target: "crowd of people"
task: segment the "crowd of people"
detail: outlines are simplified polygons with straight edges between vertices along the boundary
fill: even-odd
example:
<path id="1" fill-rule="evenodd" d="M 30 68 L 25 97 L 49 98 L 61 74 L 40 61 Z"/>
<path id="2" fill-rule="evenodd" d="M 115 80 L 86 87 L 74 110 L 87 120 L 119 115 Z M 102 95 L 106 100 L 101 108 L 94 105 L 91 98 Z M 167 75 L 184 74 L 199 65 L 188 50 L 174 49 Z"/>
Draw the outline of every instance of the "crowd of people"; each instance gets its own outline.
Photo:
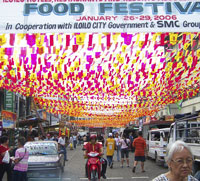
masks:
<path id="1" fill-rule="evenodd" d="M 145 168 L 144 165 L 147 154 L 146 150 L 146 140 L 142 137 L 142 133 L 140 130 L 138 133 L 138 137 L 133 139 L 131 135 L 121 135 L 117 132 L 115 133 L 109 132 L 107 140 L 100 134 L 96 135 L 92 135 L 88 134 L 83 136 L 80 139 L 80 135 L 74 134 L 68 139 L 63 132 L 59 138 L 58 135 L 53 135 L 47 134 L 46 137 L 35 137 L 34 140 L 57 141 L 59 145 L 61 150 L 63 150 L 64 156 L 65 161 L 68 161 L 67 156 L 67 145 L 73 144 L 73 149 L 76 149 L 78 143 L 79 146 L 85 142 L 84 146 L 84 155 L 86 159 L 88 154 L 91 150 L 99 152 L 101 156 L 102 167 L 101 176 L 106 180 L 106 170 L 108 165 L 112 169 L 114 165 L 113 158 L 115 151 L 116 153 L 118 163 L 121 161 L 121 168 L 123 168 L 126 161 L 126 166 L 130 168 L 129 157 L 129 153 L 134 147 L 134 160 L 132 172 L 135 173 L 139 161 L 141 164 L 141 172 L 145 172 Z M 9 146 L 9 141 L 8 136 L 2 136 L 0 142 L 1 140 L 0 151 L 0 181 L 2 181 L 5 172 L 7 172 L 7 181 L 26 181 L 26 175 L 28 167 L 28 161 L 29 155 L 28 151 L 24 146 L 27 140 L 23 137 L 18 137 L 18 147 L 15 149 Z M 162 174 L 154 179 L 152 181 L 199 181 L 191 175 L 192 171 L 193 159 L 192 153 L 189 147 L 182 141 L 176 141 L 169 149 L 168 153 L 167 162 L 169 169 L 167 173 Z M 103 147 L 105 147 L 107 159 L 103 158 Z M 4 158 L 9 153 L 10 157 L 9 161 Z M 88 176 L 87 169 L 87 161 L 86 164 L 86 176 Z"/>
<path id="2" fill-rule="evenodd" d="M 126 136 L 128 135 L 122 135 L 120 138 L 119 133 L 112 134 L 114 133 L 109 133 L 105 143 L 107 160 L 101 159 L 103 161 L 101 174 L 103 178 L 106 178 L 106 172 L 107 164 L 112 170 L 113 166 L 113 158 L 115 150 L 117 154 L 117 160 L 119 163 L 121 157 L 121 168 L 123 168 L 125 159 L 126 157 L 126 163 L 127 167 L 130 167 L 129 162 L 129 152 L 131 151 L 131 147 L 133 147 L 135 152 L 134 153 L 135 158 L 134 159 L 133 167 L 132 172 L 135 173 L 138 162 L 142 163 L 141 164 L 141 172 L 145 172 L 144 165 L 146 158 L 147 154 L 146 143 L 145 139 L 142 136 L 142 131 L 139 131 L 137 138 L 131 140 L 132 135 Z M 162 174 L 152 180 L 155 181 L 196 181 L 200 180 L 199 174 L 194 177 L 191 175 L 192 173 L 193 157 L 192 152 L 188 145 L 185 142 L 178 140 L 171 145 L 168 149 L 167 160 L 169 171 L 166 173 Z M 93 147 L 93 151 L 96 151 L 102 153 L 102 148 L 105 144 L 99 144 L 97 137 L 91 135 L 90 139 L 85 148 L 86 150 L 84 155 L 86 156 L 88 152 L 90 152 Z M 87 168 L 86 170 L 86 177 L 87 175 Z M 120 154 L 121 151 L 121 155 Z"/>
<path id="3" fill-rule="evenodd" d="M 27 179 L 27 174 L 29 153 L 27 149 L 24 148 L 25 143 L 28 141 L 54 141 L 58 142 L 59 148 L 59 149 L 63 151 L 65 161 L 68 161 L 67 156 L 67 151 L 66 147 L 68 146 L 70 142 L 69 141 L 71 138 L 74 149 L 76 149 L 77 140 L 77 136 L 76 134 L 70 135 L 70 139 L 67 138 L 64 132 L 60 136 L 60 137 L 56 134 L 52 135 L 48 133 L 46 136 L 33 136 L 26 138 L 22 136 L 21 135 L 18 139 L 18 144 L 16 148 L 12 146 L 9 147 L 9 138 L 6 134 L 1 137 L 0 138 L 0 181 L 2 181 L 3 178 L 5 173 L 7 173 L 7 181 L 26 181 Z"/>

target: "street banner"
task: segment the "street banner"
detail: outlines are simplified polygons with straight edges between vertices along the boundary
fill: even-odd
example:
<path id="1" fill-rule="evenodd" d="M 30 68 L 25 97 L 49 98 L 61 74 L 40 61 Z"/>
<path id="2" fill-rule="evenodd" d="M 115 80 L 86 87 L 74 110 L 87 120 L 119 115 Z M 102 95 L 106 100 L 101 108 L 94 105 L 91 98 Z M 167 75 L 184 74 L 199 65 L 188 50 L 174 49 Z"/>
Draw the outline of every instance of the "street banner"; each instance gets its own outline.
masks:
<path id="1" fill-rule="evenodd" d="M 17 114 L 9 111 L 4 110 L 0 113 L 2 114 L 3 128 L 15 128 L 16 124 Z"/>
<path id="2" fill-rule="evenodd" d="M 1 0 L 0 5 L 0 13 L 1 11 L 0 20 L 1 24 L 0 29 L 0 33 L 42 33 L 63 32 L 67 33 L 90 32 L 167 32 L 199 32 L 200 28 L 200 22 L 199 18 L 200 12 L 200 2 L 192 0 L 189 1 L 185 0 L 177 1 L 179 0 L 25 0 Z"/>

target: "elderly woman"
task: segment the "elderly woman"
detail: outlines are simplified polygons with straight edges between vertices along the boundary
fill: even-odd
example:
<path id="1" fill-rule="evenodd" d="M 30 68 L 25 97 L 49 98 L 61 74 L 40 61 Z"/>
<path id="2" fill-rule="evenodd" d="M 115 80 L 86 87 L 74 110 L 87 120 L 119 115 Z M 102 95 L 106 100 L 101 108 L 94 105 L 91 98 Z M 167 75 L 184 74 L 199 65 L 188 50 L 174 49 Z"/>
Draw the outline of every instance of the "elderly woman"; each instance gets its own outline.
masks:
<path id="1" fill-rule="evenodd" d="M 193 159 L 192 153 L 190 149 L 187 145 L 187 144 L 182 141 L 175 141 L 171 146 L 168 153 L 167 159 L 167 163 L 169 168 L 169 172 L 162 174 L 154 179 L 152 180 L 155 181 L 199 181 L 190 175 L 192 171 Z"/>

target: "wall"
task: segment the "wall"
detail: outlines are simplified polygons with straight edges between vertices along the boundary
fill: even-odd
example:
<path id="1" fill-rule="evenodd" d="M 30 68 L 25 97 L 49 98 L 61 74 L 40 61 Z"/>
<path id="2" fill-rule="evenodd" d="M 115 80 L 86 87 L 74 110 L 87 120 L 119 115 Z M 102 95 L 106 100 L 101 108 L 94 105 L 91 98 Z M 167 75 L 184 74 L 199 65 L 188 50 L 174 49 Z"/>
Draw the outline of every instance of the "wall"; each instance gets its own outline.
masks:
<path id="1" fill-rule="evenodd" d="M 190 113 L 194 113 L 194 111 L 199 111 L 200 109 L 200 96 L 198 97 L 197 97 L 187 100 L 182 103 L 182 108 L 179 110 L 177 105 L 175 104 L 170 104 L 170 109 L 171 115 L 180 114 Z M 158 112 L 158 116 L 160 117 L 166 115 L 168 115 L 167 107 L 165 107 L 165 108 L 161 110 Z M 162 114 L 163 111 L 163 115 Z"/>

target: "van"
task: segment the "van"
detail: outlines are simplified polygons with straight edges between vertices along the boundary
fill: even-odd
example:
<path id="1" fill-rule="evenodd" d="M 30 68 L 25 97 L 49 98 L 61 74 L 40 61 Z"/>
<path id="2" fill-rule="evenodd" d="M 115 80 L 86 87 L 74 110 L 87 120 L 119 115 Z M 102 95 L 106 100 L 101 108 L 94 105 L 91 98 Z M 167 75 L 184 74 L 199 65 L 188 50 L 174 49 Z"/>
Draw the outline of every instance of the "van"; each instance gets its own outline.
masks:
<path id="1" fill-rule="evenodd" d="M 194 161 L 193 164 L 193 175 L 196 175 L 196 177 L 199 181 L 200 171 L 200 115 L 197 115 L 193 114 L 195 115 L 190 115 L 186 117 L 185 117 L 175 120 L 175 122 L 171 124 L 170 129 L 170 131 L 168 141 L 168 148 L 170 148 L 170 147 L 175 141 L 180 140 L 184 141 L 190 148 L 192 152 Z"/>
<path id="2" fill-rule="evenodd" d="M 164 128 L 162 129 L 156 129 L 148 131 L 147 140 L 147 153 L 149 158 L 155 159 L 156 163 L 161 162 L 165 162 L 166 151 L 167 147 L 167 141 L 170 130 L 170 128 Z"/>

